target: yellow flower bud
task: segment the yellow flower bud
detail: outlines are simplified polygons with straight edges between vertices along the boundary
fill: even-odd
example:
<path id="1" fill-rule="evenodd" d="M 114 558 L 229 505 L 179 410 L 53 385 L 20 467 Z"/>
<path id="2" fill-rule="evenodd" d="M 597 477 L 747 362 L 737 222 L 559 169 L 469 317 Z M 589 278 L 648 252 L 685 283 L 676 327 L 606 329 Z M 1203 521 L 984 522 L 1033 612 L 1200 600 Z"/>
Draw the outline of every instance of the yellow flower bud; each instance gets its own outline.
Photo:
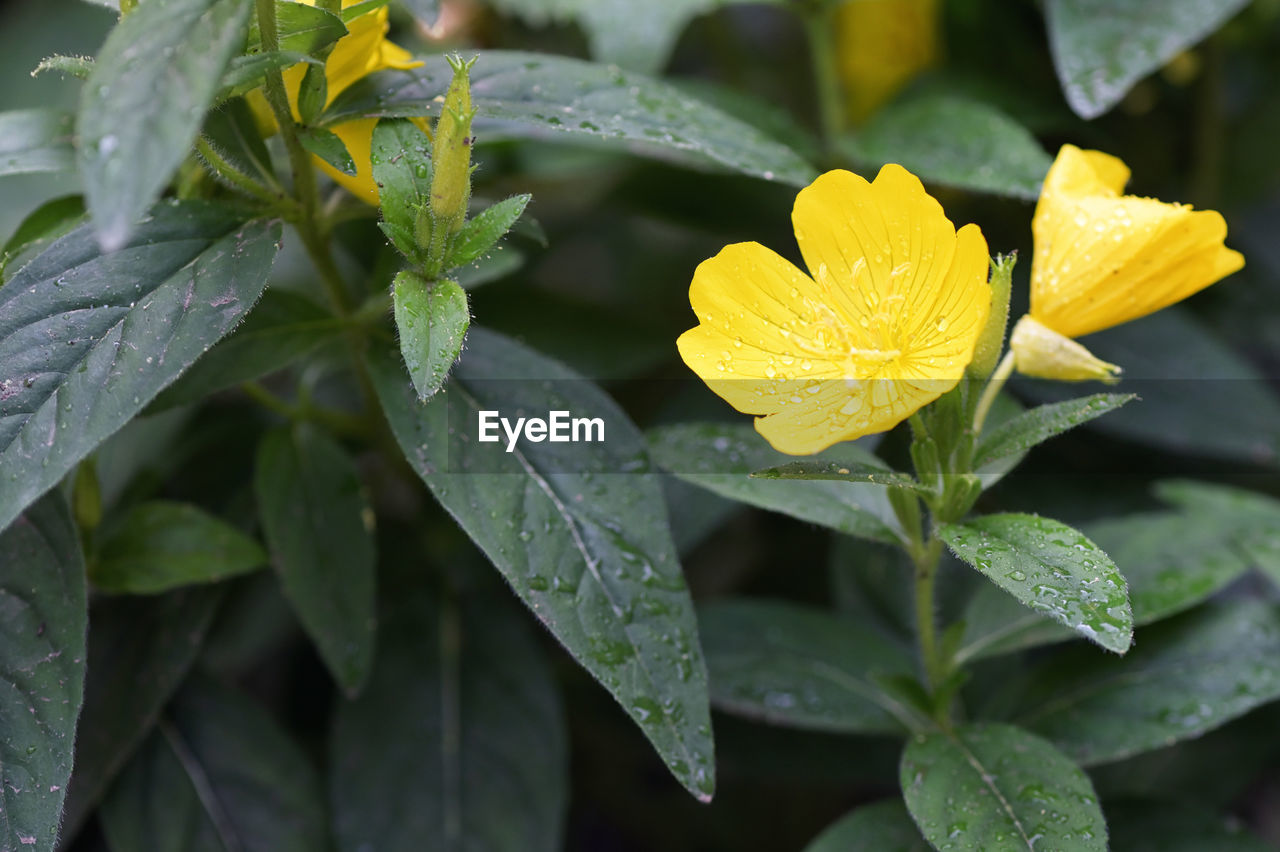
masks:
<path id="1" fill-rule="evenodd" d="M 1076 381 L 1097 380 L 1109 383 L 1117 382 L 1122 368 L 1099 359 L 1077 342 L 1047 327 L 1027 314 L 1015 325 L 1010 342 L 1018 371 L 1028 376 L 1063 381 Z"/>
<path id="2" fill-rule="evenodd" d="M 471 122 L 475 113 L 471 104 L 469 78 L 469 70 L 475 59 L 465 62 L 457 57 L 449 57 L 448 61 L 454 70 L 454 77 L 447 91 L 435 132 L 432 155 L 433 169 L 430 197 L 430 208 L 433 232 L 442 232 L 446 238 L 460 230 L 466 219 L 471 185 Z"/>

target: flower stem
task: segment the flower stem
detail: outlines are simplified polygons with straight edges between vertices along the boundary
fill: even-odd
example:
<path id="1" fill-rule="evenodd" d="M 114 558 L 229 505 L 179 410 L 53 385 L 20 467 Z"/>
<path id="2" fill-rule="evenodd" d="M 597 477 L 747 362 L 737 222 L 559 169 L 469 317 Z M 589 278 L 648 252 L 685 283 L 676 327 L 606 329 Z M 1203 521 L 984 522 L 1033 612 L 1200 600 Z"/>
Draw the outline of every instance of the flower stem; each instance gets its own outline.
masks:
<path id="1" fill-rule="evenodd" d="M 823 148 L 829 154 L 834 148 L 843 123 L 843 107 L 836 65 L 836 55 L 833 37 L 831 3 L 814 3 L 804 10 L 804 21 L 809 42 L 813 66 Z"/>
<path id="2" fill-rule="evenodd" d="M 913 549 L 912 556 L 915 571 L 914 579 L 916 628 L 921 660 L 927 684 L 931 692 L 937 689 L 944 676 L 945 663 L 940 657 L 934 613 L 934 606 L 936 577 L 941 555 L 941 541 L 935 536 L 931 536 L 927 544 Z"/>
<path id="3" fill-rule="evenodd" d="M 293 191 L 301 205 L 302 221 L 314 221 L 317 205 L 317 189 L 310 157 L 298 137 L 281 70 L 277 68 L 268 71 L 264 79 L 263 92 L 277 124 L 288 155 L 294 184 Z M 279 51 L 279 34 L 274 0 L 256 0 L 256 4 L 263 52 L 268 53 Z"/>
<path id="4" fill-rule="evenodd" d="M 975 437 L 980 436 L 987 417 L 995 399 L 1006 383 L 1013 371 L 1015 364 L 1014 352 L 1009 351 L 1005 355 L 991 376 L 980 398 L 975 411 L 972 430 Z"/>

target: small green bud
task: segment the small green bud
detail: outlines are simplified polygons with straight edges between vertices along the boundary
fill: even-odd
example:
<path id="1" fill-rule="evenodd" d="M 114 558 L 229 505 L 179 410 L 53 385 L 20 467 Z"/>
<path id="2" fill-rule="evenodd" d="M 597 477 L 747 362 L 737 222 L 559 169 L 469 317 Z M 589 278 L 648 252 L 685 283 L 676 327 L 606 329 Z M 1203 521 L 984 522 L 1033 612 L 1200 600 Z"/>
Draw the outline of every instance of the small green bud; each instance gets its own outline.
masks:
<path id="1" fill-rule="evenodd" d="M 991 297 L 989 317 L 975 347 L 974 355 L 966 371 L 969 376 L 984 380 L 993 372 L 1002 349 L 1008 320 L 1012 273 L 1018 257 L 1015 252 L 1008 255 L 997 255 L 991 262 L 991 276 L 990 281 Z"/>

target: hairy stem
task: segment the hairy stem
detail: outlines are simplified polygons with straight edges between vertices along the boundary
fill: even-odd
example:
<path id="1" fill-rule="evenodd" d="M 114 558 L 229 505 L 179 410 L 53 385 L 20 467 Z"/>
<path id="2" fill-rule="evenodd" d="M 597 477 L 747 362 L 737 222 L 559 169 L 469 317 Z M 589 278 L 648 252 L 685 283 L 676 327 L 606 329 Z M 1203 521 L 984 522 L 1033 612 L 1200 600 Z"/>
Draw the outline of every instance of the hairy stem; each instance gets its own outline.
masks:
<path id="1" fill-rule="evenodd" d="M 931 536 L 928 543 L 913 549 L 916 630 L 921 659 L 927 685 L 932 692 L 937 689 L 945 674 L 945 662 L 941 659 L 934 612 L 936 576 L 941 556 L 941 541 L 935 536 Z"/>
<path id="2" fill-rule="evenodd" d="M 978 402 L 974 417 L 972 430 L 975 437 L 980 436 L 987 417 L 994 401 L 1011 375 L 1015 366 L 1015 358 L 1013 352 L 1009 351 L 1005 355 L 991 376 Z"/>
<path id="3" fill-rule="evenodd" d="M 815 4 L 805 10 L 804 18 L 813 66 L 822 140 L 825 151 L 829 154 L 833 149 L 843 124 L 843 106 L 836 64 L 836 54 L 833 36 L 831 8 L 829 4 Z"/>

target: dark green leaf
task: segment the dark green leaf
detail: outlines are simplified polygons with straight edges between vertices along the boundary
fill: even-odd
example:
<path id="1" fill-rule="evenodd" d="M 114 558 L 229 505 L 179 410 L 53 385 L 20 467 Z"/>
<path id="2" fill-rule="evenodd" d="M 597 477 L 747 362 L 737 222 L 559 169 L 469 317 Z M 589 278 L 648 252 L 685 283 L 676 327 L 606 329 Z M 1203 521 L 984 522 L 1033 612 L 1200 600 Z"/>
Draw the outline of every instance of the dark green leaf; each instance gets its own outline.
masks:
<path id="1" fill-rule="evenodd" d="M 243 98 L 232 98 L 208 114 L 202 129 L 203 136 L 219 155 L 248 175 L 259 178 L 268 183 L 276 181 L 270 154 L 263 139 L 253 112 Z"/>
<path id="2" fill-rule="evenodd" d="M 1133 621 L 1125 580 L 1107 554 L 1077 530 L 1050 519 L 1020 514 L 1000 514 L 981 517 L 961 524 L 941 525 L 937 533 L 956 555 L 1032 610 L 1045 614 L 1108 650 L 1123 654 L 1131 645 Z"/>
<path id="3" fill-rule="evenodd" d="M 702 633 L 714 704 L 719 709 L 781 725 L 850 733 L 897 733 L 918 721 L 914 710 L 877 685 L 878 676 L 913 673 L 915 661 L 905 649 L 850 619 L 844 619 L 816 609 L 775 601 L 742 600 L 713 603 L 699 611 L 699 623 Z"/>
<path id="4" fill-rule="evenodd" d="M 1247 4 L 1246 0 L 1058 0 L 1047 0 L 1045 9 L 1055 66 L 1068 102 L 1076 113 L 1087 119 L 1098 117 L 1119 102 L 1137 81 L 1173 58 L 1177 53 L 1203 39 Z"/>
<path id="5" fill-rule="evenodd" d="M 555 682 L 523 615 L 505 599 L 478 597 L 463 603 L 440 601 L 420 587 L 389 600 L 376 667 L 362 697 L 339 706 L 332 729 L 330 793 L 339 848 L 401 852 L 451 848 L 507 852 L 552 852 L 563 848 L 562 827 L 568 800 L 567 733 Z"/>
<path id="6" fill-rule="evenodd" d="M 693 609 L 667 525 L 658 477 L 648 472 L 642 436 L 608 395 L 554 361 L 484 329 L 472 329 L 467 356 L 456 366 L 449 385 L 425 406 L 419 404 L 401 366 L 385 356 L 371 361 L 373 376 L 386 415 L 407 458 L 437 498 L 511 583 L 515 591 L 584 667 L 611 692 L 643 730 L 677 778 L 699 798 L 709 799 L 715 786 L 705 669 Z M 600 417 L 607 425 L 607 441 L 587 443 L 519 442 L 516 452 L 505 452 L 506 443 L 479 443 L 473 433 L 480 409 L 497 410 L 507 417 L 565 409 L 582 418 Z"/>
<path id="7" fill-rule="evenodd" d="M 751 474 L 752 478 L 775 480 L 821 480 L 855 482 L 868 482 L 891 487 L 922 491 L 923 487 L 911 476 L 893 471 L 886 466 L 876 463 L 847 463 L 800 461 L 756 471 Z"/>
<path id="8" fill-rule="evenodd" d="M 282 70 L 301 62 L 316 64 L 322 64 L 320 60 L 298 50 L 283 50 L 274 52 L 263 52 L 233 57 L 226 70 L 219 84 L 218 100 L 243 95 L 260 86 L 268 73 L 272 71 Z"/>
<path id="9" fill-rule="evenodd" d="M 75 765 L 63 822 L 63 838 L 72 838 L 95 807 L 116 774 L 156 722 L 165 703 L 182 682 L 197 655 L 221 598 L 223 586 L 185 589 L 158 597 L 116 597 L 96 602 L 92 611 L 84 707 L 76 743 Z"/>
<path id="10" fill-rule="evenodd" d="M 947 95 L 928 95 L 891 106 L 877 114 L 865 128 L 842 142 L 843 151 L 858 162 L 875 167 L 891 162 L 900 164 L 926 182 L 1031 200 L 1035 200 L 1052 160 L 1027 129 L 1007 115 L 982 102 Z"/>
<path id="11" fill-rule="evenodd" d="M 402 357 L 420 399 L 425 401 L 438 392 L 460 354 L 471 318 L 465 291 L 455 282 L 448 280 L 428 282 L 414 272 L 400 271 L 393 281 L 394 310 Z"/>
<path id="12" fill-rule="evenodd" d="M 1135 398 L 1136 394 L 1116 394 L 1100 393 L 1063 402 L 1040 406 L 1026 411 L 1003 423 L 983 437 L 977 448 L 973 464 L 976 469 L 1005 458 L 1023 453 L 1050 438 L 1116 409 Z"/>
<path id="13" fill-rule="evenodd" d="M 99 811 L 105 836 L 113 851 L 144 850 L 148 852 L 313 852 L 327 848 L 324 801 L 318 777 L 304 754 L 259 705 L 204 676 L 192 678 L 177 695 L 166 714 L 117 779 Z"/>
<path id="14" fill-rule="evenodd" d="M 344 174 L 354 176 L 357 172 L 356 165 L 342 140 L 334 132 L 321 128 L 299 128 L 298 133 L 299 140 L 305 149 Z"/>
<path id="15" fill-rule="evenodd" d="M 83 91 L 77 122 L 79 170 L 84 181 L 87 204 L 100 243 L 109 251 L 121 248 L 190 149 L 232 56 L 241 48 L 251 5 L 247 0 L 152 0 L 140 4 L 111 31 Z"/>
<path id="16" fill-rule="evenodd" d="M 495 203 L 470 220 L 457 235 L 447 265 L 452 268 L 470 263 L 492 249 L 497 242 L 505 236 L 522 214 L 531 198 L 530 194 L 519 194 Z"/>
<path id="17" fill-rule="evenodd" d="M 336 42 L 348 33 L 343 18 L 316 7 L 291 0 L 275 0 L 280 50 L 315 55 L 324 48 Z M 249 25 L 246 54 L 254 54 L 262 52 L 261 36 L 255 15 Z"/>
<path id="18" fill-rule="evenodd" d="M 37 172 L 69 171 L 75 167 L 75 152 L 72 145 L 73 131 L 72 116 L 60 110 L 38 108 L 0 112 L 0 176 Z"/>
<path id="19" fill-rule="evenodd" d="M 71 773 L 77 721 L 84 690 L 86 652 L 87 596 L 78 534 L 62 495 L 54 493 L 37 503 L 0 534 L 0 599 L 3 604 L 3 640 L 0 644 L 0 682 L 3 686 L 0 713 L 0 848 L 50 852 L 55 849 L 67 783 Z"/>
<path id="20" fill-rule="evenodd" d="M 401 0 L 403 4 L 420 23 L 428 28 L 435 27 L 440 11 L 440 0 Z"/>
<path id="21" fill-rule="evenodd" d="M 1086 774 L 1049 743 L 1014 726 L 992 724 L 958 728 L 952 732 L 915 735 L 908 744 L 901 761 L 900 779 L 907 806 L 920 830 L 935 848 L 957 850 L 1062 850 L 1106 852 L 1108 832 L 1093 788 Z"/>
<path id="22" fill-rule="evenodd" d="M 1106 809 L 1112 849 L 1128 852 L 1254 852 L 1274 852 L 1274 848 L 1228 820 L 1196 804 L 1184 801 L 1109 803 Z"/>
<path id="23" fill-rule="evenodd" d="M 64 236 L 20 270 L 0 292 L 0 482 L 0 527 L 7 523 L 138 411 L 241 319 L 261 293 L 277 249 L 280 223 L 256 221 L 246 224 L 225 207 L 191 202 L 158 205 L 152 218 L 140 226 L 127 248 L 103 255 L 87 225 Z"/>
<path id="24" fill-rule="evenodd" d="M 499 246 L 494 252 L 478 259 L 471 264 L 453 269 L 450 274 L 464 290 L 470 291 L 503 278 L 518 270 L 524 265 L 526 258 L 522 251 L 506 246 Z"/>
<path id="25" fill-rule="evenodd" d="M 1280 698 L 1280 618 L 1272 606 L 1254 602 L 1237 605 L 1205 607 L 1143 630 L 1135 649 L 1122 659 L 1102 659 L 1081 649 L 1066 649 L 1032 672 L 1012 693 L 1017 695 L 1019 723 L 1052 740 L 1079 762 L 1093 764 L 1115 760 L 1202 734 L 1258 706 Z"/>
<path id="26" fill-rule="evenodd" d="M 346 0 L 341 11 L 341 18 L 345 24 L 349 24 L 355 19 L 385 6 L 389 5 L 390 0 Z"/>
<path id="27" fill-rule="evenodd" d="M 41 249 L 49 242 L 61 236 L 78 224 L 84 215 L 84 204 L 81 195 L 72 195 L 54 199 L 43 204 L 27 216 L 0 249 L 0 281 L 2 281 L 8 265 L 19 256 Z"/>
<path id="28" fill-rule="evenodd" d="M 294 292 L 274 288 L 266 291 L 243 323 L 214 347 L 172 385 L 159 395 L 148 409 L 148 413 L 200 400 L 209 394 L 247 381 L 251 381 L 291 365 L 330 342 L 341 339 L 342 323 L 310 299 Z"/>
<path id="29" fill-rule="evenodd" d="M 868 483 L 808 481 L 774 481 L 750 478 L 751 472 L 788 462 L 795 458 L 775 451 L 747 424 L 728 425 L 707 423 L 694 423 L 659 428 L 648 433 L 653 460 L 679 478 L 731 499 L 823 525 L 854 536 L 889 543 L 899 542 L 897 523 L 884 486 Z M 877 464 L 876 457 L 860 447 L 846 444 L 812 457 L 817 462 L 831 462 L 841 466 Z"/>
<path id="30" fill-rule="evenodd" d="M 931 848 L 925 841 L 900 800 L 893 799 L 859 807 L 829 827 L 805 848 L 803 852 L 930 852 Z"/>
<path id="31" fill-rule="evenodd" d="M 432 171 L 430 138 L 417 126 L 407 119 L 393 120 L 382 119 L 375 126 L 372 137 L 370 159 L 372 174 L 379 190 L 380 204 L 385 222 L 398 232 L 391 237 L 401 252 L 412 259 L 416 254 L 414 235 L 418 210 L 429 202 Z"/>
<path id="32" fill-rule="evenodd" d="M 355 465 L 340 445 L 318 430 L 303 426 L 270 433 L 260 446 L 256 461 L 255 489 L 264 530 L 284 590 L 335 679 L 350 694 L 356 693 L 364 682 L 372 665 L 375 624 L 375 553 L 373 537 L 364 520 L 369 510 Z"/>
<path id="33" fill-rule="evenodd" d="M 137 504 L 119 524 L 111 528 L 91 566 L 90 578 L 95 586 L 105 591 L 150 594 L 190 584 L 217 582 L 255 569 L 267 563 L 267 556 L 257 542 L 226 522 L 190 504 L 155 501 Z"/>
<path id="34" fill-rule="evenodd" d="M 1231 535 L 1242 553 L 1276 584 L 1280 586 L 1280 500 L 1259 493 L 1202 482 L 1184 481 L 1167 481 L 1156 485 L 1156 492 L 1159 497 L 1180 507 L 1192 515 L 1209 518 L 1224 535 Z"/>
<path id="35" fill-rule="evenodd" d="M 610 67 L 553 55 L 508 51 L 481 51 L 471 72 L 472 98 L 478 113 L 474 128 L 481 140 L 567 136 L 691 166 L 720 168 L 795 186 L 808 185 L 817 173 L 796 153 L 757 130 L 654 79 Z M 324 120 L 329 126 L 360 116 L 412 117 L 439 114 L 440 100 L 454 74 L 443 57 L 428 57 L 424 67 L 391 75 L 374 75 L 352 86 L 335 101 Z"/>

